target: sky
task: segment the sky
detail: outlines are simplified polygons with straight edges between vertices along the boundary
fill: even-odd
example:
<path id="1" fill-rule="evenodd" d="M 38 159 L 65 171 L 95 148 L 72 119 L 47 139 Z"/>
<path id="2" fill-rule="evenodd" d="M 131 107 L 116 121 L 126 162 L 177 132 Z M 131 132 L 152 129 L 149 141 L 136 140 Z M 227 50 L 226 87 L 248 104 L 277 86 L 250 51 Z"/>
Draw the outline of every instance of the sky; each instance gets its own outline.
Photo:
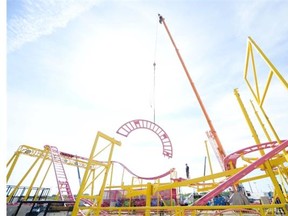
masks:
<path id="1" fill-rule="evenodd" d="M 86 157 L 90 155 L 96 133 L 100 131 L 120 141 L 122 145 L 114 150 L 113 159 L 122 163 L 139 176 L 151 177 L 161 174 L 172 168 L 176 168 L 178 177 L 185 177 L 185 163 L 189 164 L 191 178 L 203 176 L 204 170 L 206 132 L 209 127 L 165 29 L 158 21 L 158 13 L 163 16 L 220 139 L 227 155 L 235 151 L 255 144 L 235 96 L 233 90 L 237 88 L 253 122 L 261 142 L 268 142 L 251 109 L 250 100 L 254 100 L 243 78 L 243 74 L 248 36 L 252 37 L 287 81 L 288 24 L 287 20 L 288 6 L 287 1 L 187 1 L 141 0 L 137 1 L 119 0 L 112 1 L 90 0 L 81 1 L 73 0 L 52 1 L 7 0 L 7 9 L 7 157 L 7 161 L 22 144 L 42 149 L 46 144 L 55 146 L 61 151 Z M 274 76 L 263 107 L 281 139 L 287 139 L 288 113 L 288 100 L 287 90 Z M 153 121 L 164 129 L 169 136 L 173 147 L 173 158 L 169 159 L 163 156 L 161 142 L 157 135 L 148 130 L 135 130 L 127 137 L 121 136 L 115 132 L 125 123 L 135 119 L 142 119 Z M 268 77 L 269 70 L 260 58 L 256 58 L 261 88 Z M 209 146 L 214 172 L 221 171 L 215 155 Z M 20 177 L 14 176 L 10 183 L 15 184 Z M 77 191 L 76 182 L 72 190 Z M 55 187 L 54 183 L 48 186 Z"/>

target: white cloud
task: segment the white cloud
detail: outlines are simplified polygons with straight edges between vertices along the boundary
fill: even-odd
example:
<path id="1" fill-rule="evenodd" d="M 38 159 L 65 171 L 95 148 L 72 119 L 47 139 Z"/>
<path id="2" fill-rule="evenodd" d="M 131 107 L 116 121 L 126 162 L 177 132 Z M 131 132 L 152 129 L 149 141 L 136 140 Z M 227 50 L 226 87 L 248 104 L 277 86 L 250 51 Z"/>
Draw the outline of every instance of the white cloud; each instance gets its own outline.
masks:
<path id="1" fill-rule="evenodd" d="M 244 31 L 247 35 L 264 44 L 266 44 L 266 47 L 270 48 L 274 50 L 278 50 L 279 43 L 285 43 L 286 39 L 285 34 L 286 36 L 288 32 L 288 25 L 286 21 L 288 11 L 287 6 L 287 2 L 279 0 L 281 1 L 251 1 L 249 4 L 243 3 L 239 5 L 239 10 L 237 10 L 237 14 L 239 19 L 239 24 L 237 27 L 239 34 L 243 34 Z M 275 13 L 271 13 L 272 9 L 273 10 L 277 11 L 277 19 L 275 19 Z"/>
<path id="2" fill-rule="evenodd" d="M 22 5 L 23 11 L 19 14 L 8 14 L 8 51 L 13 51 L 21 47 L 25 43 L 33 41 L 42 36 L 51 34 L 58 28 L 62 28 L 66 26 L 70 21 L 95 5 L 100 2 L 97 0 L 86 0 L 80 2 L 76 0 L 69 0 L 59 1 L 55 0 L 45 1 L 37 1 L 26 0 L 22 1 L 23 7 Z M 19 5 L 13 5 L 13 7 L 19 7 Z"/>

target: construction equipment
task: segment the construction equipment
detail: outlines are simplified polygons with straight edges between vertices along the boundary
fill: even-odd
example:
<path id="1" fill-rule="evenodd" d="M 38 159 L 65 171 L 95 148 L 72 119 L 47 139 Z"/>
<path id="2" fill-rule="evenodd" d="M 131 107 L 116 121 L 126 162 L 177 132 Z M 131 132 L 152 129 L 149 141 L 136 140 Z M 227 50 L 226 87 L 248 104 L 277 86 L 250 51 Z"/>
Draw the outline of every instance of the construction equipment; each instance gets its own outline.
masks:
<path id="1" fill-rule="evenodd" d="M 217 152 L 217 158 L 219 158 L 219 163 L 223 170 L 224 170 L 224 159 L 226 156 L 226 154 L 224 150 L 220 140 L 218 136 L 210 118 L 203 103 L 194 83 L 190 75 L 182 57 L 174 41 L 165 21 L 164 17 L 159 14 L 158 13 L 159 19 L 159 23 L 164 25 L 164 26 L 173 45 L 176 51 L 178 57 L 182 65 L 186 75 L 198 101 L 202 111 L 205 117 L 210 129 L 209 134 L 209 138 L 213 140 L 215 140 Z"/>

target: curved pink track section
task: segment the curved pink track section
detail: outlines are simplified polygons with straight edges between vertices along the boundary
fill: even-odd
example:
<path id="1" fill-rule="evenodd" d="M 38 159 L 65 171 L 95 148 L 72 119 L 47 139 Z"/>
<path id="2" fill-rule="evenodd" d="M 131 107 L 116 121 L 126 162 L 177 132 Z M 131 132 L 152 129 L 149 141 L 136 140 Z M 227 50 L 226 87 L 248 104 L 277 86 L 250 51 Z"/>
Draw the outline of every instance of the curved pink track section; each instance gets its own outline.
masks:
<path id="1" fill-rule="evenodd" d="M 117 131 L 117 133 L 126 137 L 133 131 L 137 129 L 147 129 L 152 131 L 157 134 L 160 139 L 162 143 L 163 149 L 163 155 L 169 157 L 167 158 L 172 158 L 173 154 L 172 144 L 169 137 L 165 131 L 158 125 L 153 122 L 146 120 L 141 119 L 137 119 L 135 120 L 134 120 L 127 122 L 120 127 Z"/>
<path id="2" fill-rule="evenodd" d="M 277 147 L 275 146 L 280 145 L 276 142 L 278 141 L 270 141 L 272 142 L 268 142 L 260 144 L 259 144 L 245 148 L 242 149 L 228 155 L 224 158 L 224 165 L 226 170 L 230 169 L 230 163 L 232 163 L 232 164 L 235 169 L 236 165 L 237 159 L 241 156 L 249 153 L 265 149 Z M 281 140 L 281 142 L 284 142 L 286 140 Z"/>
<path id="3" fill-rule="evenodd" d="M 140 179 L 145 180 L 153 180 L 165 177 L 171 174 L 175 169 L 176 168 L 173 168 L 166 172 L 160 175 L 152 177 L 143 177 L 139 176 L 134 173 L 123 164 L 121 162 L 113 161 L 112 162 L 112 163 L 116 163 L 120 165 L 128 172 L 132 175 Z"/>
<path id="4" fill-rule="evenodd" d="M 214 189 L 199 199 L 194 203 L 195 207 L 197 205 L 204 205 L 215 196 L 219 194 L 230 186 L 234 184 L 239 180 L 248 174 L 252 171 L 271 158 L 287 147 L 288 147 L 288 140 L 284 140 L 281 144 L 276 145 L 275 148 L 248 166 L 229 178 L 227 180 L 220 184 Z"/>
<path id="5" fill-rule="evenodd" d="M 176 170 L 173 168 L 166 172 L 157 176 L 149 177 L 143 177 L 138 175 L 133 172 L 126 166 L 122 163 L 117 161 L 111 161 L 112 163 L 117 164 L 118 164 L 129 173 L 134 176 L 140 179 L 147 180 L 153 180 L 165 177 L 169 175 Z M 67 153 L 63 152 L 60 152 L 60 155 L 67 157 L 74 158 L 78 158 L 89 161 L 89 159 L 85 157 L 80 156 Z M 107 163 L 102 161 L 101 161 L 103 163 Z"/>

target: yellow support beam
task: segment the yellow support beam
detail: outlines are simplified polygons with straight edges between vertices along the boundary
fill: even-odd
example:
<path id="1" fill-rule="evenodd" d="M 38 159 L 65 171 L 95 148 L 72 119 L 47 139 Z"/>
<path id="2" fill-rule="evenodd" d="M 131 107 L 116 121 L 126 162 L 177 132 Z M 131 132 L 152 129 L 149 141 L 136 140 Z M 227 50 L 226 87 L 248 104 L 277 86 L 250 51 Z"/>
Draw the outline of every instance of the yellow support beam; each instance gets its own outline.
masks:
<path id="1" fill-rule="evenodd" d="M 256 131 L 251 121 L 243 103 L 239 94 L 238 89 L 234 89 L 234 93 L 236 97 L 243 114 L 251 132 L 255 142 L 257 145 L 261 143 Z M 276 178 L 269 160 L 264 163 L 265 169 L 265 171 L 269 176 L 278 194 L 280 200 L 283 204 L 285 202 L 285 198 L 283 194 L 280 190 L 279 184 Z M 260 150 L 260 152 L 262 156 L 265 154 L 264 150 Z"/>
<path id="2" fill-rule="evenodd" d="M 121 146 L 121 142 L 116 140 L 113 138 L 101 132 L 98 132 L 91 150 L 89 159 L 88 160 L 86 169 L 76 198 L 74 207 L 72 212 L 72 216 L 77 216 L 79 211 L 81 210 L 80 205 L 80 200 L 88 197 L 84 195 L 86 190 L 93 185 L 97 181 L 99 189 L 98 193 L 94 193 L 96 192 L 91 190 L 91 194 L 89 195 L 90 201 L 94 200 L 94 204 L 86 209 L 88 209 L 88 214 L 92 214 L 99 215 L 100 211 L 101 204 L 103 199 L 105 186 L 107 181 L 108 175 L 111 165 L 114 148 L 115 145 Z M 96 173 L 95 174 L 93 170 L 93 178 L 91 178 L 91 167 L 99 167 L 101 168 L 100 172 Z M 95 160 L 100 158 L 103 160 Z"/>

